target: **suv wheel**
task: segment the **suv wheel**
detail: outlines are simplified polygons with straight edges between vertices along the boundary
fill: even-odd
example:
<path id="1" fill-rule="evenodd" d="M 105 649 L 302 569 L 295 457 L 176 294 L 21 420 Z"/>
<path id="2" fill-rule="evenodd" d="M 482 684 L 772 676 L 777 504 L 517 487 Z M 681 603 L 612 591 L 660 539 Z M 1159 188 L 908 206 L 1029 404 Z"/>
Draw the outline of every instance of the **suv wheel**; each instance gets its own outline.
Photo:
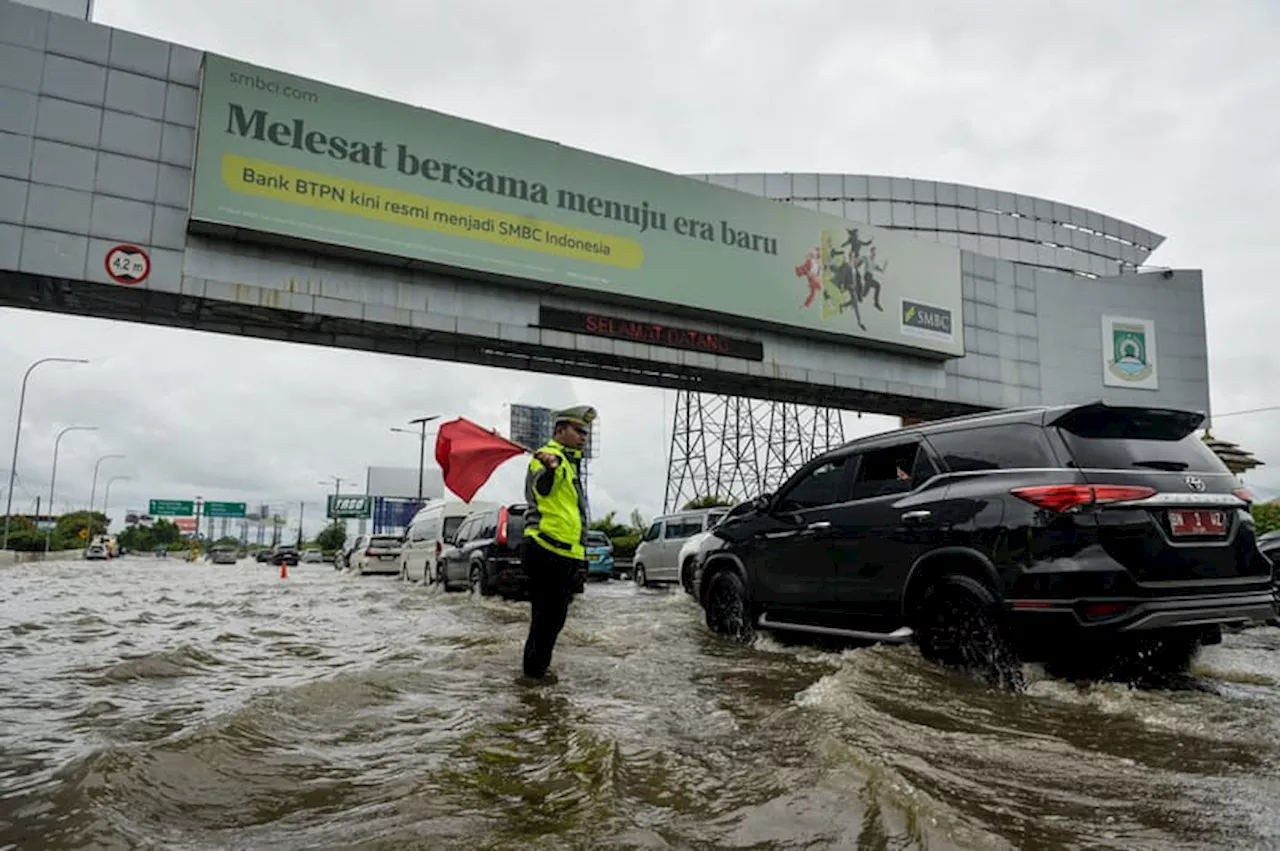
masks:
<path id="1" fill-rule="evenodd" d="M 918 647 L 925 658 L 945 666 L 972 671 L 981 674 L 988 683 L 1018 689 L 1022 684 L 1021 662 L 1011 648 L 1000 621 L 998 605 L 994 594 L 982 583 L 967 575 L 953 574 L 940 577 L 926 592 L 917 613 L 915 630 Z"/>
<path id="2" fill-rule="evenodd" d="M 744 583 L 734 570 L 722 570 L 713 577 L 707 592 L 705 611 L 707 626 L 716 633 L 742 644 L 749 644 L 754 638 L 753 608 L 748 598 Z"/>
<path id="3" fill-rule="evenodd" d="M 649 585 L 647 578 L 646 571 L 642 564 L 636 564 L 633 569 L 633 581 L 638 588 L 647 588 Z"/>
<path id="4" fill-rule="evenodd" d="M 693 579 L 693 566 L 691 558 L 683 567 L 681 573 L 681 584 L 685 592 L 691 595 L 694 594 L 692 583 Z"/>
<path id="5" fill-rule="evenodd" d="M 487 581 L 487 572 L 483 566 L 479 565 L 473 565 L 470 570 L 469 577 L 469 582 L 470 590 L 473 595 L 486 596 L 484 597 L 492 596 L 494 592 L 490 588 Z"/>

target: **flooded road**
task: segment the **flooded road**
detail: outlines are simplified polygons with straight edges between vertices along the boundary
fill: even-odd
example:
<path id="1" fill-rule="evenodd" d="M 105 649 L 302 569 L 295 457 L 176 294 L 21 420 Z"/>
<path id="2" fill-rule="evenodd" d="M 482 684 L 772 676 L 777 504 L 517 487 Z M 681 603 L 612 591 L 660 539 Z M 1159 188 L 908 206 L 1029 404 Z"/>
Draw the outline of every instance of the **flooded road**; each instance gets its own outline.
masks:
<path id="1" fill-rule="evenodd" d="M 827 650 L 764 638 L 746 649 L 710 637 L 695 603 L 681 591 L 638 591 L 627 583 L 591 584 L 573 607 L 555 659 L 556 682 L 529 686 L 517 679 L 528 606 L 404 585 L 394 578 L 341 576 L 326 565 L 301 565 L 282 581 L 275 569 L 246 562 L 232 568 L 140 558 L 104 564 L 77 563 L 0 568 L 0 848 L 742 849 L 1069 848 L 1254 848 L 1280 845 L 1280 629 L 1233 633 L 1200 655 L 1194 690 L 1141 691 L 1114 684 L 1072 685 L 1033 672 L 1026 694 L 1001 694 L 923 662 L 911 647 Z"/>

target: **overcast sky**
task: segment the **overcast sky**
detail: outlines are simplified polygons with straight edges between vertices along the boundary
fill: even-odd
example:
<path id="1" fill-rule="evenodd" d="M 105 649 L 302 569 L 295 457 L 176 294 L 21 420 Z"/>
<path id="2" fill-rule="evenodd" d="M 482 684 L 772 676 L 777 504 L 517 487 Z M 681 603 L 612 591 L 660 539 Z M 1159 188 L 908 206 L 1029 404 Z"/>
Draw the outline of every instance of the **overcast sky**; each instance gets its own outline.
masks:
<path id="1" fill-rule="evenodd" d="M 1219 413 L 1280 403 L 1280 351 L 1272 339 L 1278 307 L 1280 160 L 1275 105 L 1280 102 L 1280 5 L 1271 0 L 1221 2 L 992 0 L 877 3 L 816 0 L 649 0 L 645 3 L 347 0 L 96 0 L 95 20 L 671 171 L 824 171 L 898 175 L 960 182 L 1037 195 L 1110 213 L 1168 236 L 1150 263 L 1204 269 L 1213 409 Z M 103 475 L 132 475 L 112 488 L 113 515 L 153 497 L 308 501 L 317 516 L 329 474 L 362 479 L 366 465 L 416 465 L 417 442 L 387 429 L 420 414 L 460 415 L 506 430 L 506 401 L 556 405 L 589 402 L 601 409 L 603 453 L 592 475 L 596 509 L 639 507 L 649 517 L 661 507 L 673 393 L 614 385 L 7 310 L 0 312 L 0 369 L 14 388 L 26 362 L 45 355 L 89 356 L 92 366 L 43 366 L 30 384 L 16 505 L 47 491 L 53 432 L 60 424 L 95 423 L 101 431 L 66 436 L 60 463 L 60 499 L 87 504 L 94 457 L 106 452 L 128 453 L 128 459 L 103 463 Z M 1280 492 L 1280 412 L 1222 420 L 1216 434 L 1243 444 L 1272 464 L 1249 478 L 1256 485 Z M 481 495 L 497 498 L 520 482 L 515 461 Z M 884 417 L 850 421 L 849 435 L 892 425 Z"/>

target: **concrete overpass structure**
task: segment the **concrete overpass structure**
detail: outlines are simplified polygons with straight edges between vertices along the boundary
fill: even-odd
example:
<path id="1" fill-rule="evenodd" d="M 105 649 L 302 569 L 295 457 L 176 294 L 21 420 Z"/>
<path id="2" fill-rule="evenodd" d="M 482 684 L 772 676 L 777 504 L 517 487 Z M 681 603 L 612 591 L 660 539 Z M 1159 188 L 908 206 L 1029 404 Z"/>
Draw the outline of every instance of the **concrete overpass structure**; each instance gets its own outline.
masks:
<path id="1" fill-rule="evenodd" d="M 534 371 L 926 418 L 987 408 L 1093 398 L 1209 409 L 1202 280 L 1197 270 L 1139 271 L 1161 237 L 1130 223 L 1048 200 L 952 184 L 858 175 L 671 175 L 356 93 L 8 0 L 0 0 L 0 305 Z M 803 271 L 814 249 L 816 274 Z M 870 293 L 866 269 L 882 289 Z"/>

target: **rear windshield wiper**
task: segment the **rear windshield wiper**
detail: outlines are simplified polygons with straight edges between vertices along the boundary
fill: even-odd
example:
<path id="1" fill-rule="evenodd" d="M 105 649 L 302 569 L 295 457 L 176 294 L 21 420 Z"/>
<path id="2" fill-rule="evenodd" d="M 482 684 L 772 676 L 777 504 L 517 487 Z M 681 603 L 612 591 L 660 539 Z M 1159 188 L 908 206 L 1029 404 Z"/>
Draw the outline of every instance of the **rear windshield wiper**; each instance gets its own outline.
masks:
<path id="1" fill-rule="evenodd" d="M 1133 461 L 1131 466 L 1169 471 L 1183 471 L 1189 468 L 1188 462 L 1176 461 L 1151 460 L 1149 461 Z"/>

